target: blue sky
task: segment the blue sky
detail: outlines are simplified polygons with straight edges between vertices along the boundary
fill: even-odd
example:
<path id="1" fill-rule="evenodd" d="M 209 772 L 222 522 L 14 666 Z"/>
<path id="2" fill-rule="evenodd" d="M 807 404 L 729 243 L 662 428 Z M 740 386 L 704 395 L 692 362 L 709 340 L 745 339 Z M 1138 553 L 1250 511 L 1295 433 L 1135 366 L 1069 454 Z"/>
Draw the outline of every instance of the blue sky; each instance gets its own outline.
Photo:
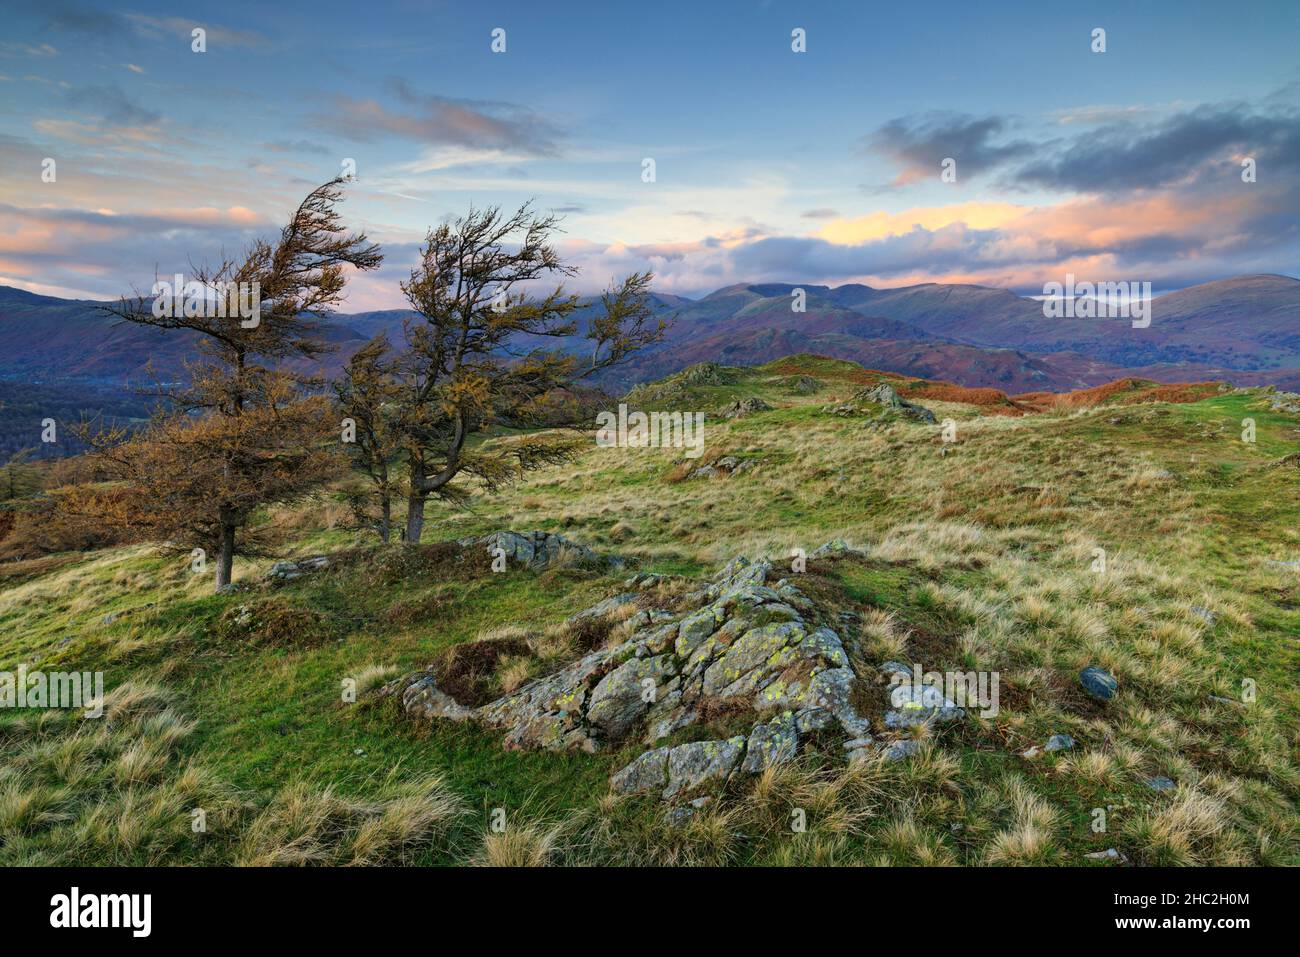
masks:
<path id="1" fill-rule="evenodd" d="M 386 267 L 353 282 L 347 309 L 400 306 L 399 288 L 425 229 L 474 205 L 536 203 L 565 215 L 564 253 L 582 270 L 574 286 L 591 292 L 631 269 L 652 268 L 662 290 L 695 296 L 736 281 L 982 282 L 1032 292 L 1068 271 L 1097 280 L 1150 280 L 1161 290 L 1244 272 L 1294 272 L 1300 259 L 1300 5 L 1293 2 L 1092 4 L 624 3 L 61 3 L 0 5 L 0 282 L 56 295 L 110 296 L 271 233 L 306 190 L 357 161 L 345 215 L 386 246 Z M 207 30 L 207 52 L 191 52 L 193 28 Z M 790 50 L 795 27 L 807 30 L 807 53 Z M 1242 183 L 1240 163 L 1256 159 L 1257 182 Z M 944 158 L 956 159 L 956 182 L 940 179 Z M 491 52 L 493 29 L 505 29 L 506 52 Z M 1106 29 L 1106 52 L 1089 48 L 1096 27 Z M 641 181 L 646 157 L 655 160 L 656 181 Z M 40 179 L 46 158 L 56 161 L 55 182 Z"/>

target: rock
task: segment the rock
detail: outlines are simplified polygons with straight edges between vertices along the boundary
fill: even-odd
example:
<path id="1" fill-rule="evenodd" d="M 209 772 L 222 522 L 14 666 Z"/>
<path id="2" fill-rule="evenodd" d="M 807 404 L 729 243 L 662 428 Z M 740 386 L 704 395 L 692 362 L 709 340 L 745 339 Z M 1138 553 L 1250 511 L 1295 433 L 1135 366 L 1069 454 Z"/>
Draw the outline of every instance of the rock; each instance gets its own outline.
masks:
<path id="1" fill-rule="evenodd" d="M 796 725 L 799 732 L 806 734 L 828 728 L 834 719 L 833 713 L 824 708 L 810 708 L 796 712 Z"/>
<path id="2" fill-rule="evenodd" d="M 1289 392 L 1278 392 L 1269 397 L 1270 411 L 1300 414 L 1300 394 Z"/>
<path id="3" fill-rule="evenodd" d="M 743 735 L 723 740 L 713 740 L 689 743 L 670 749 L 668 756 L 668 783 L 662 795 L 666 799 L 671 799 L 705 786 L 723 784 L 739 762 L 744 751 L 746 739 Z"/>
<path id="4" fill-rule="evenodd" d="M 786 578 L 769 587 L 770 562 L 734 557 L 711 581 L 689 596 L 678 612 L 641 609 L 625 619 L 635 630 L 621 646 L 598 649 L 479 708 L 466 707 L 439 689 L 434 675 L 425 671 L 386 685 L 382 692 L 399 696 L 406 713 L 421 719 L 467 720 L 504 731 L 505 747 L 598 750 L 640 735 L 652 748 L 613 777 L 614 788 L 627 793 L 656 790 L 670 798 L 739 773 L 752 774 L 795 757 L 805 735 L 838 726 L 861 746 L 871 744 L 870 724 L 851 704 L 856 676 L 839 634 L 825 622 L 833 618 Z M 752 712 L 752 730 L 729 739 L 680 745 L 666 750 L 655 743 L 717 709 Z M 572 620 L 617 613 L 642 592 L 620 593 L 579 613 Z M 515 541 L 516 551 L 527 559 L 527 549 Z M 646 580 L 633 577 L 629 585 L 644 585 Z M 535 538 L 523 543 L 535 549 Z"/>
<path id="5" fill-rule="evenodd" d="M 266 572 L 264 579 L 286 581 L 296 579 L 309 572 L 318 570 L 325 567 L 329 564 L 328 556 L 321 555 L 294 561 L 278 561 Z"/>
<path id="6" fill-rule="evenodd" d="M 667 783 L 667 764 L 670 748 L 662 747 L 643 754 L 611 777 L 611 786 L 614 791 L 625 794 L 644 793 L 661 790 Z"/>
<path id="7" fill-rule="evenodd" d="M 1073 749 L 1075 745 L 1074 739 L 1069 734 L 1058 733 L 1051 736 L 1045 746 L 1044 750 L 1050 753 L 1056 751 Z"/>
<path id="8" fill-rule="evenodd" d="M 717 614 L 709 607 L 682 620 L 675 644 L 675 650 L 678 657 L 686 659 L 717 629 L 719 623 Z"/>
<path id="9" fill-rule="evenodd" d="M 1197 605 L 1192 605 L 1189 610 L 1195 615 L 1210 625 L 1214 625 L 1217 619 L 1215 614 L 1207 608 Z"/>
<path id="10" fill-rule="evenodd" d="M 627 605 L 632 604 L 640 597 L 640 592 L 626 592 L 603 600 L 592 606 L 575 614 L 571 620 L 577 621 L 602 618 L 615 612 Z"/>
<path id="11" fill-rule="evenodd" d="M 676 670 L 670 656 L 663 655 L 646 659 L 632 658 L 603 677 L 591 692 L 585 720 L 601 729 L 611 740 L 621 738 L 638 719 L 647 713 L 652 702 L 645 700 L 647 687 L 643 682 L 650 681 L 656 689 L 664 677 L 675 674 Z"/>
<path id="12" fill-rule="evenodd" d="M 1162 792 L 1176 789 L 1177 785 L 1172 779 L 1162 776 L 1148 777 L 1144 781 L 1145 786 L 1155 791 Z"/>
<path id="13" fill-rule="evenodd" d="M 772 407 L 760 398 L 752 396 L 744 399 L 734 400 L 720 410 L 719 415 L 724 418 L 736 418 L 758 412 L 769 411 Z"/>
<path id="14" fill-rule="evenodd" d="M 757 461 L 752 459 L 744 459 L 731 455 L 727 455 L 694 469 L 689 473 L 688 478 L 727 477 L 737 475 L 747 471 L 757 466 Z"/>
<path id="15" fill-rule="evenodd" d="M 1087 693 L 1098 700 L 1107 701 L 1113 697 L 1117 690 L 1117 681 L 1110 673 L 1097 666 L 1087 666 L 1080 672 L 1079 681 Z"/>
<path id="16" fill-rule="evenodd" d="M 438 689 L 433 674 L 426 674 L 407 684 L 401 698 L 403 707 L 409 713 L 418 713 L 429 718 L 442 718 L 457 721 L 465 720 L 473 714 L 472 710 L 462 706 L 451 697 Z M 380 694 L 385 694 L 385 689 L 381 689 Z"/>
<path id="17" fill-rule="evenodd" d="M 748 773 L 759 773 L 769 767 L 793 760 L 798 748 L 797 722 L 793 713 L 788 712 L 767 723 L 755 725 L 748 738 L 742 770 Z"/>
<path id="18" fill-rule="evenodd" d="M 1117 860 L 1121 862 L 1127 862 L 1127 858 L 1115 848 L 1109 848 L 1103 851 L 1084 854 L 1085 858 L 1096 860 Z"/>
<path id="19" fill-rule="evenodd" d="M 528 533 L 501 531 L 482 536 L 458 540 L 458 544 L 467 548 L 481 548 L 486 550 L 495 558 L 499 548 L 504 554 L 508 565 L 522 565 L 531 569 L 540 569 L 550 565 L 562 556 L 573 559 L 582 564 L 594 567 L 622 568 L 626 563 L 621 557 L 600 555 L 585 546 L 554 533 L 536 530 Z"/>
<path id="20" fill-rule="evenodd" d="M 1042 749 L 1035 745 L 1021 752 L 1021 757 L 1027 759 L 1032 760 L 1042 753 Z"/>
<path id="21" fill-rule="evenodd" d="M 865 555 L 866 551 L 849 545 L 845 539 L 837 538 L 829 541 L 820 546 L 808 556 L 814 559 L 830 557 L 840 558 L 852 555 L 859 556 Z"/>
<path id="22" fill-rule="evenodd" d="M 903 400 L 889 383 L 881 383 L 875 387 L 857 392 L 849 402 L 836 406 L 824 407 L 823 412 L 843 416 L 862 414 L 868 407 L 875 406 L 883 413 L 896 415 L 927 423 L 936 423 L 936 418 L 930 410 L 921 405 Z"/>
<path id="23" fill-rule="evenodd" d="M 943 695 L 941 688 L 924 684 L 918 685 L 901 683 L 890 692 L 890 701 L 894 708 L 885 713 L 885 723 L 887 727 L 898 729 L 959 719 L 965 716 L 965 711 Z"/>
<path id="24" fill-rule="evenodd" d="M 912 756 L 920 750 L 920 743 L 912 739 L 905 739 L 890 744 L 883 749 L 882 756 L 889 761 L 898 761 Z"/>

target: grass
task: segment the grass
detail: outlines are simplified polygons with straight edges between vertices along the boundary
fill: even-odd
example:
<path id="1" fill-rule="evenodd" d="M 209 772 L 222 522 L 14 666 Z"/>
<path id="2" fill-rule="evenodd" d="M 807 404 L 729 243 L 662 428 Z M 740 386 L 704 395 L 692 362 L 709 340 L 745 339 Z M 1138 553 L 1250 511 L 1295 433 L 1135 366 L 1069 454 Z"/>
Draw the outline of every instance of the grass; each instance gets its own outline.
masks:
<path id="1" fill-rule="evenodd" d="M 496 659 L 484 677 L 499 694 L 577 653 L 562 624 L 569 615 L 621 589 L 621 576 L 571 566 L 539 574 L 449 566 L 437 552 L 376 547 L 338 525 L 329 498 L 271 516 L 289 538 L 284 555 L 332 554 L 329 569 L 282 585 L 259 584 L 270 559 L 236 564 L 250 591 L 215 597 L 183 560 L 140 547 L 16 563 L 0 578 L 0 665 L 102 670 L 116 708 L 97 723 L 72 714 L 0 711 L 0 859 L 7 863 L 957 864 L 1114 866 L 1084 856 L 1113 846 L 1134 864 L 1284 864 L 1298 861 L 1300 569 L 1279 563 L 1300 559 L 1300 470 L 1278 463 L 1300 447 L 1297 417 L 1270 412 L 1258 390 L 1154 396 L 1142 388 L 1107 393 L 1099 403 L 1018 414 L 943 389 L 917 400 L 959 425 L 956 443 L 944 444 L 936 427 L 900 422 L 875 431 L 819 411 L 873 380 L 850 362 L 797 356 L 713 382 L 669 382 L 659 400 L 711 409 L 734 397 L 758 395 L 775 408 L 737 420 L 707 420 L 708 456 L 725 452 L 760 463 L 736 477 L 682 478 L 674 449 L 596 449 L 465 510 L 430 514 L 430 539 L 450 539 L 506 528 L 551 530 L 664 575 L 702 576 L 736 554 L 787 557 L 839 536 L 866 549 L 866 558 L 812 563 L 806 585 L 819 599 L 857 616 L 854 652 L 865 666 L 900 658 L 931 668 L 999 671 L 1000 713 L 931 734 L 910 761 L 846 764 L 832 741 L 682 817 L 654 801 L 609 796 L 605 779 L 638 749 L 596 755 L 504 751 L 497 735 L 462 725 L 415 725 L 369 695 L 383 680 L 441 660 L 472 640 L 513 635 L 524 644 Z M 1080 694 L 1075 675 L 1087 663 L 1111 669 L 1121 693 L 1104 708 Z M 1059 732 L 1073 736 L 1075 749 L 1026 760 L 1020 753 Z M 1175 791 L 1154 792 L 1144 782 L 1156 774 L 1174 779 Z M 820 390 L 797 395 L 792 376 L 816 377 Z M 1240 440 L 1246 417 L 1256 420 L 1256 442 Z M 204 810 L 205 831 L 193 831 L 194 810 Z"/>

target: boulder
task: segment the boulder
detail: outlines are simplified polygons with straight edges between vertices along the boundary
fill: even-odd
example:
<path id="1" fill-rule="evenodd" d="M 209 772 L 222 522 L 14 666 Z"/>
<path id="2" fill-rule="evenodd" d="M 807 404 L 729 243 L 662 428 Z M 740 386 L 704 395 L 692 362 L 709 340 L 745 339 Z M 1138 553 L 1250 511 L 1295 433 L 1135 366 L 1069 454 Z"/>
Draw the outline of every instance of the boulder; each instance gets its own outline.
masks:
<path id="1" fill-rule="evenodd" d="M 772 410 L 771 406 L 763 400 L 754 396 L 735 400 L 722 408 L 719 413 L 722 418 L 736 418 L 759 412 Z"/>
<path id="2" fill-rule="evenodd" d="M 1117 680 L 1108 672 L 1097 666 L 1087 666 L 1080 672 L 1079 679 L 1082 686 L 1087 693 L 1098 700 L 1109 701 L 1117 691 Z"/>
<path id="3" fill-rule="evenodd" d="M 319 555 L 294 561 L 277 561 L 265 574 L 265 579 L 270 580 L 286 581 L 296 579 L 308 573 L 328 566 L 329 562 L 328 556 Z"/>

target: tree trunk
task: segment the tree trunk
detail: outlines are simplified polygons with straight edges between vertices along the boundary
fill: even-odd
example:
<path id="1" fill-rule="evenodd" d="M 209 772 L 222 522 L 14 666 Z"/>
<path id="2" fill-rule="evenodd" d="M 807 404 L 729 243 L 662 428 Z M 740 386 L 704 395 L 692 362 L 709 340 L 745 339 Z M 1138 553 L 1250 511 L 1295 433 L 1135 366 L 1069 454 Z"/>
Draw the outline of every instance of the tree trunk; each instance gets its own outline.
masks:
<path id="1" fill-rule="evenodd" d="M 392 526 L 391 517 L 391 499 L 387 492 L 383 492 L 380 499 L 381 516 L 378 530 L 381 538 L 382 542 L 386 544 L 390 542 Z"/>
<path id="2" fill-rule="evenodd" d="M 424 513 L 427 495 L 416 492 L 411 492 L 408 498 L 408 505 L 406 529 L 404 539 L 408 543 L 420 543 L 424 521 Z"/>
<path id="3" fill-rule="evenodd" d="M 221 539 L 216 568 L 216 590 L 220 590 L 231 582 L 235 543 L 236 525 L 232 523 L 223 523 L 221 530 Z"/>

